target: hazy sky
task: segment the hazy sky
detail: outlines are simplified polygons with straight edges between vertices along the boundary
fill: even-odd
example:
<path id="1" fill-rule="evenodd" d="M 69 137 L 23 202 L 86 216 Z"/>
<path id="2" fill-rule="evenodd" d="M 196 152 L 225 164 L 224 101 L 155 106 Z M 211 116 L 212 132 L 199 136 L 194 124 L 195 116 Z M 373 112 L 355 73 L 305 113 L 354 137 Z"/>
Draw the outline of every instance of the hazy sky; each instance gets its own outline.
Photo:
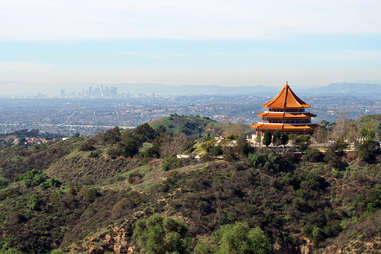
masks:
<path id="1" fill-rule="evenodd" d="M 286 80 L 297 86 L 312 86 L 344 81 L 381 83 L 381 0 L 375 0 L 220 0 L 32 0 L 0 0 L 0 83 L 60 84 L 75 83 L 137 83 L 252 85 L 279 85 Z"/>

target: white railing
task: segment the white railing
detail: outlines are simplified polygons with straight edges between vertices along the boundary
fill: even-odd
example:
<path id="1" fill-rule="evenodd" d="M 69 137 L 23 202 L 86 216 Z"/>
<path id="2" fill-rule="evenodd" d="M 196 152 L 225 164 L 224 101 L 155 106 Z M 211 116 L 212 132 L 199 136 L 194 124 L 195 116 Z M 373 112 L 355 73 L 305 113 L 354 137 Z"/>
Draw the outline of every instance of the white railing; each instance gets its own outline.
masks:
<path id="1" fill-rule="evenodd" d="M 271 125 L 286 125 L 284 124 L 289 125 L 313 125 L 313 123 L 270 123 L 258 122 L 258 124 Z"/>

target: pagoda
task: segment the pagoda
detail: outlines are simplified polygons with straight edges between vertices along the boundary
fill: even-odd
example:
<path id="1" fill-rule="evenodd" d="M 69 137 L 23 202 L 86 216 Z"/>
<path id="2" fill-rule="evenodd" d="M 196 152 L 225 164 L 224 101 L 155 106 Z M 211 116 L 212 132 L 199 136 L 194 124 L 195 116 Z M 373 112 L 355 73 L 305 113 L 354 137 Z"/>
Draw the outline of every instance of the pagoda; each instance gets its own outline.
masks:
<path id="1" fill-rule="evenodd" d="M 251 127 L 256 129 L 257 135 L 262 135 L 266 130 L 273 132 L 278 131 L 289 134 L 312 134 L 313 132 L 319 125 L 311 123 L 311 118 L 316 116 L 316 115 L 305 111 L 306 108 L 312 107 L 296 96 L 289 86 L 287 81 L 283 88 L 279 94 L 271 100 L 263 105 L 267 110 L 264 112 L 257 115 L 257 116 L 262 117 L 262 121 L 251 125 Z"/>

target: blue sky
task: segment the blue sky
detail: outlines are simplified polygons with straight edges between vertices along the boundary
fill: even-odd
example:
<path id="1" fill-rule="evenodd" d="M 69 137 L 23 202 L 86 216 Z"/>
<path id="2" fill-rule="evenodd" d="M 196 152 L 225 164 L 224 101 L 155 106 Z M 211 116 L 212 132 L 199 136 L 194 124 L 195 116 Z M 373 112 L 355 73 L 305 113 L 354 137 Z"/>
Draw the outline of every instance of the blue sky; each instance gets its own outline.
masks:
<path id="1" fill-rule="evenodd" d="M 61 0 L 3 0 L 0 4 L 0 84 L 23 83 L 60 85 L 70 83 L 138 83 L 252 85 L 277 85 L 287 80 L 298 86 L 317 86 L 340 81 L 352 82 L 381 83 L 381 19 L 378 12 L 381 8 L 381 1 L 365 0 L 352 0 L 322 1 L 308 0 L 273 1 L 219 0 L 172 1 L 168 0 L 159 1 L 143 0 L 139 1 Z"/>

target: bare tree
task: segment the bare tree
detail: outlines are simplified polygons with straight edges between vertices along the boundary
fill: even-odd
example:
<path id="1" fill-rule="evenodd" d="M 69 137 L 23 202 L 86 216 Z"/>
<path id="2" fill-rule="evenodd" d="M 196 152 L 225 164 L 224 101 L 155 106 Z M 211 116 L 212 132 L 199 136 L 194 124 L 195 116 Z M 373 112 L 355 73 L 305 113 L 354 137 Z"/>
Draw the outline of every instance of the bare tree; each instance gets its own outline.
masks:
<path id="1" fill-rule="evenodd" d="M 339 140 L 344 140 L 346 137 L 348 132 L 349 126 L 349 122 L 346 116 L 347 114 L 345 110 L 342 111 L 341 111 L 337 114 L 336 123 L 336 124 L 333 130 L 330 135 L 330 138 L 336 141 Z"/>
<path id="2" fill-rule="evenodd" d="M 187 136 L 183 134 L 179 134 L 174 136 L 167 135 L 162 137 L 160 148 L 160 153 L 161 157 L 166 157 L 173 156 L 177 154 L 182 153 L 187 147 L 189 145 Z"/>

